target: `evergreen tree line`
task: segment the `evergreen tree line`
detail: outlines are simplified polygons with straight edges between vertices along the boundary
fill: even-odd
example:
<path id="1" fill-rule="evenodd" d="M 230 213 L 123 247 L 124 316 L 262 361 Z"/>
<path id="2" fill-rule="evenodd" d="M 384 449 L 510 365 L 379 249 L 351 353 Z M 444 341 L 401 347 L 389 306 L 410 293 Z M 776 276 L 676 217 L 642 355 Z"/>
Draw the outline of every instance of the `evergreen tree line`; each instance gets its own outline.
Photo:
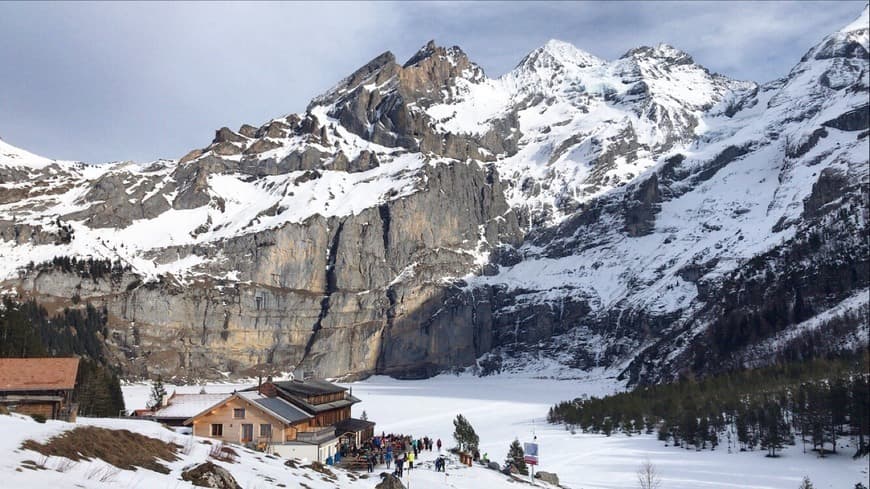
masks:
<path id="1" fill-rule="evenodd" d="M 729 373 L 698 380 L 688 379 L 669 384 L 638 387 L 633 391 L 602 397 L 561 402 L 550 409 L 547 420 L 551 423 L 564 423 L 569 428 L 609 435 L 615 431 L 629 434 L 658 432 L 659 440 L 683 448 L 712 449 L 727 443 L 728 449 L 751 450 L 762 448 L 772 457 L 787 444 L 802 443 L 804 449 L 818 450 L 821 454 L 838 451 L 838 437 L 849 436 L 855 443 L 855 458 L 870 453 L 870 389 L 868 385 L 868 356 L 866 350 L 860 358 L 821 359 Z"/>
<path id="2" fill-rule="evenodd" d="M 74 399 L 79 405 L 79 414 L 85 416 L 117 416 L 125 407 L 116 370 L 109 366 L 103 347 L 103 339 L 107 333 L 107 312 L 104 307 L 101 311 L 88 303 L 83 309 L 66 309 L 60 314 L 51 317 L 45 308 L 30 300 L 20 304 L 5 298 L 0 309 L 0 357 L 29 357 L 80 356 L 80 361 Z"/>
<path id="3" fill-rule="evenodd" d="M 88 278 L 95 280 L 106 277 L 109 277 L 116 280 L 121 278 L 124 272 L 131 270 L 130 266 L 119 259 L 113 261 L 109 259 L 97 259 L 91 258 L 83 259 L 67 256 L 57 256 L 52 259 L 38 264 L 30 261 L 25 268 L 29 271 L 58 269 L 66 273 L 75 273 L 81 277 Z"/>

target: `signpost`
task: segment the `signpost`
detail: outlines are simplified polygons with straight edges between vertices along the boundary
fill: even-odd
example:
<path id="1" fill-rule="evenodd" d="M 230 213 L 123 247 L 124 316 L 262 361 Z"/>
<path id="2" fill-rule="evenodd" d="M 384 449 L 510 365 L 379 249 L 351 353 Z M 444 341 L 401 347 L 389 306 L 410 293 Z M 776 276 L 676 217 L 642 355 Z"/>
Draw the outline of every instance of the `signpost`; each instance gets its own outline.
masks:
<path id="1" fill-rule="evenodd" d="M 531 465 L 531 478 L 534 479 L 534 467 L 538 464 L 539 456 L 539 447 L 536 442 L 532 443 L 527 442 L 523 444 L 524 459 L 525 463 Z"/>

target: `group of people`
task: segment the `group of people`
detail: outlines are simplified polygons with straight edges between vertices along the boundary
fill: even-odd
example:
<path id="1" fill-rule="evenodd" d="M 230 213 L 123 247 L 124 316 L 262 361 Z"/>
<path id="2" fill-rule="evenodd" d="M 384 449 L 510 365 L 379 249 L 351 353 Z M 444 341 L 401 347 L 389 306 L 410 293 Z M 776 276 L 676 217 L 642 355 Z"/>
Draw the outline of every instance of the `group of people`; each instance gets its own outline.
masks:
<path id="1" fill-rule="evenodd" d="M 381 436 L 375 436 L 361 447 L 346 448 L 342 450 L 352 455 L 365 458 L 367 472 L 372 473 L 380 465 L 384 465 L 388 470 L 393 469 L 393 475 L 403 478 L 405 471 L 414 470 L 414 463 L 418 460 L 420 452 L 437 450 L 441 451 L 442 443 L 440 439 L 436 439 L 426 436 L 420 438 L 399 434 L 388 434 L 382 433 Z M 443 456 L 439 456 L 435 463 L 435 469 L 442 472 L 445 470 L 446 462 Z"/>

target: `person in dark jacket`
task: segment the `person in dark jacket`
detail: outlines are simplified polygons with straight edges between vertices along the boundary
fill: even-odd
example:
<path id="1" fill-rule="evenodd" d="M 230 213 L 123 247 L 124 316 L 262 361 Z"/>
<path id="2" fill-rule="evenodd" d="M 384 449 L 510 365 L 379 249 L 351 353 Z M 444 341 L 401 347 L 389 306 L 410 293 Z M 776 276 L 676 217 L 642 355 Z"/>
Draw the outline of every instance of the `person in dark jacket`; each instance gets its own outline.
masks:
<path id="1" fill-rule="evenodd" d="M 404 457 L 400 455 L 396 460 L 396 466 L 397 476 L 401 478 L 403 475 Z"/>

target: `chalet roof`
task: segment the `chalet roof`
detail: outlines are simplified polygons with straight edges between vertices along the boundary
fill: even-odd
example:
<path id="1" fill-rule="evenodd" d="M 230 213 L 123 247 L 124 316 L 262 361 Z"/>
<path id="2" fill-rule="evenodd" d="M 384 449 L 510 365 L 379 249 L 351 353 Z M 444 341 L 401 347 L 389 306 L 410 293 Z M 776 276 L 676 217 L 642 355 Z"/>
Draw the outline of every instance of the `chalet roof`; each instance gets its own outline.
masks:
<path id="1" fill-rule="evenodd" d="M 256 409 L 260 410 L 272 417 L 287 424 L 293 424 L 313 417 L 284 399 L 276 398 L 270 398 L 255 391 L 239 391 L 228 395 L 224 395 L 222 399 L 188 418 L 184 423 L 186 425 L 190 424 L 196 419 L 223 405 L 232 399 L 241 399 L 254 405 Z"/>
<path id="2" fill-rule="evenodd" d="M 53 390 L 71 390 L 75 387 L 79 358 L 0 358 L 0 391 L 30 391 Z"/>
<path id="3" fill-rule="evenodd" d="M 288 393 L 301 396 L 307 396 L 327 394 L 343 392 L 348 389 L 324 380 L 311 379 L 302 381 L 297 380 L 272 382 L 274 385 Z"/>
<path id="4" fill-rule="evenodd" d="M 354 418 L 350 418 L 343 420 L 336 424 L 336 435 L 353 432 L 356 433 L 375 426 L 375 423 L 370 421 Z"/>
<path id="5" fill-rule="evenodd" d="M 347 389 L 327 381 L 310 379 L 303 381 L 296 380 L 272 382 L 278 392 L 278 396 L 290 402 L 310 415 L 314 415 L 327 411 L 351 406 L 362 401 L 352 395 L 346 394 L 342 399 L 318 404 L 308 403 L 307 398 L 311 396 L 340 393 L 346 392 Z M 258 391 L 259 387 L 255 386 L 242 391 L 245 392 Z"/>
<path id="6" fill-rule="evenodd" d="M 206 409 L 230 397 L 232 395 L 227 393 L 219 394 L 207 394 L 174 394 L 168 399 L 168 404 L 149 415 L 158 418 L 177 418 L 186 419 L 196 415 Z"/>
<path id="7" fill-rule="evenodd" d="M 311 404 L 302 400 L 297 398 L 295 403 L 304 410 L 314 414 L 335 409 L 352 406 L 354 404 L 361 402 L 358 398 L 352 396 L 348 396 L 344 399 L 318 404 Z"/>
<path id="8" fill-rule="evenodd" d="M 247 391 L 236 393 L 241 397 L 256 404 L 271 414 L 278 417 L 283 421 L 290 424 L 309 419 L 311 416 L 292 404 L 285 400 L 277 397 L 271 398 L 263 395 L 257 392 Z"/>

